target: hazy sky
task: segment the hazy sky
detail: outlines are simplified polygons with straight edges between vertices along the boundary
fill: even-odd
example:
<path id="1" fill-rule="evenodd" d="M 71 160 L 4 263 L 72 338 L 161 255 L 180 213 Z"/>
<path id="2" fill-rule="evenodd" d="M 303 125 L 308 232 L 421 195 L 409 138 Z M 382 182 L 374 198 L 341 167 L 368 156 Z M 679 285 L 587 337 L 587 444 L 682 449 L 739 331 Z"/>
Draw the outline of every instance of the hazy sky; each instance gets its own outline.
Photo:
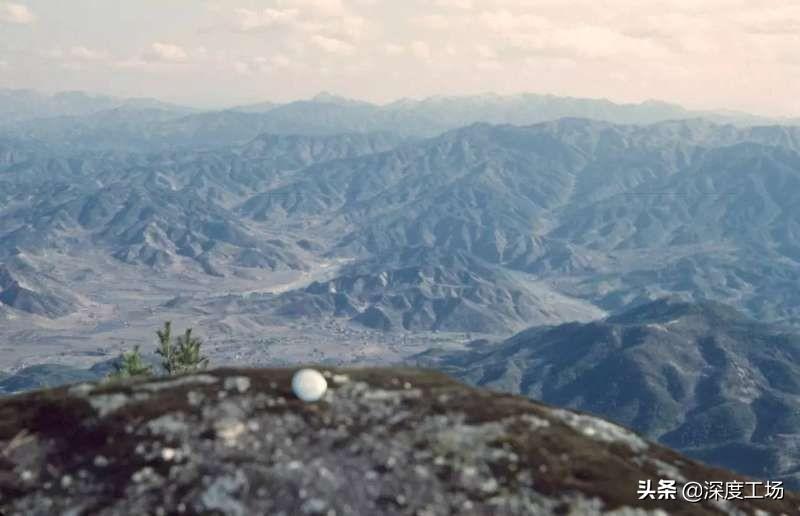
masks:
<path id="1" fill-rule="evenodd" d="M 224 105 L 265 100 L 285 101 L 309 96 L 323 90 L 372 101 L 445 94 L 532 92 L 638 101 L 653 98 L 679 102 L 689 107 L 730 108 L 775 115 L 800 116 L 800 0 L 403 0 L 17 0 L 0 2 L 0 87 L 33 88 L 48 91 L 79 89 L 124 96 L 148 96 L 197 105 Z"/>

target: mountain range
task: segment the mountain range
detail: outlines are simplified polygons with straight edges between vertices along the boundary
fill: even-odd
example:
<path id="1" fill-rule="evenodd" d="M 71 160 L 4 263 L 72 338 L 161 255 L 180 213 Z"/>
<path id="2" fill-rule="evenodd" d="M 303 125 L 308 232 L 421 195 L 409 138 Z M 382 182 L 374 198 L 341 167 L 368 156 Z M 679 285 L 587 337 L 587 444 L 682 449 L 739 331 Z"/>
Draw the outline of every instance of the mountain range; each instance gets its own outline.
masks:
<path id="1" fill-rule="evenodd" d="M 440 96 L 418 100 L 406 99 L 379 105 L 323 93 L 310 99 L 284 103 L 265 102 L 219 110 L 201 110 L 146 98 L 120 98 L 76 92 L 45 95 L 34 90 L 0 90 L 0 137 L 15 135 L 43 142 L 63 152 L 77 149 L 152 152 L 173 149 L 221 148 L 233 144 L 242 144 L 263 133 L 310 135 L 380 132 L 391 133 L 408 138 L 426 138 L 475 123 L 527 125 L 569 117 L 608 121 L 619 124 L 649 124 L 670 120 L 701 118 L 718 123 L 745 126 L 780 124 L 793 125 L 797 120 L 780 120 L 729 111 L 691 111 L 674 104 L 652 101 L 635 104 L 617 104 L 604 99 L 571 98 L 548 95 L 523 94 L 503 96 L 492 94 L 454 97 Z"/>
<path id="2" fill-rule="evenodd" d="M 19 303 L 24 272 L 6 264 L 2 294 L 7 305 L 45 316 L 64 315 L 59 305 L 78 307 L 62 292 L 71 285 L 48 254 L 80 256 L 92 270 L 88 249 L 119 264 L 142 266 L 167 273 L 247 278 L 257 271 L 295 271 L 313 276 L 321 263 L 345 263 L 325 282 L 264 299 L 244 300 L 279 316 L 346 316 L 369 327 L 507 333 L 535 324 L 589 319 L 667 294 L 726 302 L 763 320 L 794 324 L 800 323 L 797 282 L 800 259 L 800 227 L 796 207 L 800 202 L 800 128 L 776 126 L 739 128 L 699 120 L 664 122 L 643 127 L 579 119 L 564 119 L 530 126 L 477 124 L 418 141 L 384 133 L 354 133 L 328 136 L 262 135 L 243 144 L 215 150 L 178 150 L 150 153 L 80 150 L 67 155 L 21 135 L 7 141 L 0 173 L 0 257 L 26 256 L 28 271 L 45 262 L 52 268 L 35 291 L 48 302 Z"/>
<path id="3" fill-rule="evenodd" d="M 712 302 L 688 303 L 669 298 L 638 306 L 605 319 L 592 322 L 533 327 L 497 344 L 474 342 L 469 350 L 454 352 L 433 349 L 418 356 L 418 362 L 447 372 L 478 386 L 524 395 L 544 402 L 596 414 L 632 428 L 654 440 L 703 461 L 760 478 L 780 478 L 794 487 L 800 484 L 800 333 L 752 320 L 728 306 Z"/>
<path id="4" fill-rule="evenodd" d="M 366 257 L 347 268 L 335 293 L 347 296 L 354 276 L 397 277 L 400 269 L 449 261 L 451 273 L 465 261 L 472 261 L 466 268 L 498 286 L 504 283 L 495 276 L 511 272 L 520 286 L 530 282 L 609 311 L 668 294 L 680 294 L 689 299 L 712 299 L 730 303 L 761 319 L 796 324 L 799 316 L 797 292 L 800 233 L 794 207 L 800 203 L 800 160 L 796 148 L 798 130 L 784 127 L 740 129 L 698 121 L 671 122 L 642 127 L 568 119 L 528 127 L 476 125 L 378 154 L 318 164 L 285 185 L 253 197 L 241 205 L 241 214 L 263 220 L 316 220 L 319 231 L 336 236 L 326 257 Z M 380 287 L 384 296 L 397 294 L 394 281 Z M 464 297 L 444 294 L 440 299 L 461 303 Z M 329 296 L 330 292 L 318 289 L 312 295 Z M 447 278 L 442 282 L 453 286 L 461 281 Z"/>
<path id="5" fill-rule="evenodd" d="M 700 459 L 763 478 L 775 475 L 798 486 L 800 466 L 796 431 L 800 302 L 800 128 L 752 118 L 691 112 L 665 104 L 616 105 L 610 102 L 537 96 L 441 98 L 377 105 L 326 95 L 305 101 L 201 112 L 164 103 L 75 94 L 52 96 L 3 91 L 0 100 L 0 296 L 0 389 L 3 393 L 102 376 L 122 349 L 153 345 L 153 331 L 167 320 L 198 330 L 214 363 L 285 364 L 311 360 L 334 364 L 380 364 L 421 360 L 476 383 L 603 415 Z"/>

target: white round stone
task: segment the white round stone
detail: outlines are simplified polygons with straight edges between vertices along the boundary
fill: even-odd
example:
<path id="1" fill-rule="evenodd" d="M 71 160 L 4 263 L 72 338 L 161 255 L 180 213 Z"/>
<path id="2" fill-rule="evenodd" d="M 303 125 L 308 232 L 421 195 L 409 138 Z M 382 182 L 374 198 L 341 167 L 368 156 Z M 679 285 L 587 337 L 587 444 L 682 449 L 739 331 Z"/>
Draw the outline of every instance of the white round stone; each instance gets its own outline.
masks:
<path id="1" fill-rule="evenodd" d="M 327 381 L 321 373 L 313 369 L 303 369 L 296 372 L 292 379 L 292 389 L 295 395 L 300 399 L 307 402 L 319 401 L 325 393 L 327 389 Z"/>

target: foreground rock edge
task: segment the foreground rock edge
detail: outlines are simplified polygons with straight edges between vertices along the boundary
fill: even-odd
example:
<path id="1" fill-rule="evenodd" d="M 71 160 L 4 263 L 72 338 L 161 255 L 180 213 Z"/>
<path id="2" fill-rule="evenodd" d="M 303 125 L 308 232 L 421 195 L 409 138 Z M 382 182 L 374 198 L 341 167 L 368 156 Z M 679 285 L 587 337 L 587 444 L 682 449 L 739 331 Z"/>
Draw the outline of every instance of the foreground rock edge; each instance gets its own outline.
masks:
<path id="1" fill-rule="evenodd" d="M 532 402 L 524 398 L 469 388 L 439 373 L 409 369 L 322 369 L 330 387 L 320 402 L 303 403 L 291 391 L 292 369 L 224 369 L 179 377 L 136 380 L 112 384 L 85 384 L 28 393 L 0 400 L 0 509 L 3 514 L 139 514 L 210 513 L 233 514 L 546 514 L 550 513 L 683 514 L 797 514 L 800 510 L 800 496 L 787 492 L 784 500 L 703 501 L 694 505 L 681 500 L 638 500 L 637 489 L 639 480 L 726 481 L 747 479 L 697 463 L 601 419 Z"/>

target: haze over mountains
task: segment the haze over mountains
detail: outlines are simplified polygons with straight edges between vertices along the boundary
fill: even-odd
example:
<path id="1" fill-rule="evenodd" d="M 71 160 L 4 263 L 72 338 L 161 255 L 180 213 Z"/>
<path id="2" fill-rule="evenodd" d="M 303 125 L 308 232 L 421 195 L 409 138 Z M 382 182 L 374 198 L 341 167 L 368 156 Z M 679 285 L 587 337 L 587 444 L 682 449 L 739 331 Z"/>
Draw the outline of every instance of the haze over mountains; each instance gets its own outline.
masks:
<path id="1" fill-rule="evenodd" d="M 404 99 L 382 105 L 352 100 L 325 93 L 310 99 L 281 104 L 267 102 L 215 111 L 201 110 L 146 98 L 128 99 L 74 92 L 45 95 L 31 90 L 0 90 L 0 136 L 23 136 L 44 142 L 61 150 L 89 149 L 151 151 L 160 151 L 177 148 L 219 148 L 229 144 L 244 143 L 262 133 L 315 135 L 360 132 L 388 132 L 407 137 L 428 137 L 478 122 L 525 125 L 567 117 L 579 117 L 625 124 L 645 124 L 668 120 L 699 118 L 738 125 L 755 125 L 775 123 L 792 123 L 736 112 L 689 111 L 677 105 L 651 100 L 640 104 L 618 104 L 602 99 L 563 98 L 550 95 L 526 94 L 503 96 L 493 94 L 457 97 L 438 96 L 420 100 Z"/>

